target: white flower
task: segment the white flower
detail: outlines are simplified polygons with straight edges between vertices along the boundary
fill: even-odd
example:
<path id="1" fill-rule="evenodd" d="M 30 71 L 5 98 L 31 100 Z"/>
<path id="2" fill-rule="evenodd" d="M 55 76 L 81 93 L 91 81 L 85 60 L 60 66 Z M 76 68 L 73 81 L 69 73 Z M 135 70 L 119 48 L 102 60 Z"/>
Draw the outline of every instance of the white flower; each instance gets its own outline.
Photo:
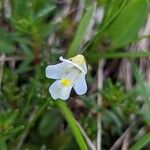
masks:
<path id="1" fill-rule="evenodd" d="M 49 65 L 46 69 L 46 76 L 47 78 L 56 79 L 56 81 L 49 87 L 49 91 L 51 95 L 52 98 L 56 100 L 56 99 L 61 98 L 59 99 L 65 100 L 69 98 L 72 87 L 78 95 L 82 95 L 85 94 L 87 90 L 87 86 L 86 82 L 85 77 L 87 73 L 87 69 L 85 60 L 83 55 L 78 55 L 69 59 L 68 60 L 63 58 L 62 56 L 59 58 L 62 62 L 58 64 L 54 65 Z"/>

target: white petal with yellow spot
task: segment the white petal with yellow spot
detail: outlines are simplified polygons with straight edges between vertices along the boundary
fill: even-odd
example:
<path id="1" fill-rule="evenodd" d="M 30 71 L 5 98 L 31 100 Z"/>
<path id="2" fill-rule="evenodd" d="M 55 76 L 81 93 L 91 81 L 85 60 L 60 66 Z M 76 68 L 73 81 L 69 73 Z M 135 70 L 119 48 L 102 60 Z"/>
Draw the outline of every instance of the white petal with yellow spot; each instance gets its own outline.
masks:
<path id="1" fill-rule="evenodd" d="M 61 63 L 54 65 L 49 65 L 46 69 L 46 77 L 53 79 L 56 79 L 56 81 L 50 86 L 49 91 L 53 99 L 59 99 L 57 98 L 64 100 L 68 99 L 70 95 L 71 90 L 73 87 L 75 91 L 78 95 L 82 95 L 85 94 L 87 90 L 87 86 L 85 78 L 87 71 L 86 63 L 83 55 L 78 55 L 76 56 L 71 58 L 67 60 L 62 57 L 60 57 Z"/>

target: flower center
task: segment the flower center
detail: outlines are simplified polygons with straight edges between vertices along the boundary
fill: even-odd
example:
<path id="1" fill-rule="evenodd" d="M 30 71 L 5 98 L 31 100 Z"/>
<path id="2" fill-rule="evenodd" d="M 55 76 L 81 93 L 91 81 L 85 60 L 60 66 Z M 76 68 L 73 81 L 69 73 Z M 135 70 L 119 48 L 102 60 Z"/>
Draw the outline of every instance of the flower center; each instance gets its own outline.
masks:
<path id="1" fill-rule="evenodd" d="M 85 59 L 83 55 L 77 55 L 77 56 L 70 58 L 70 62 L 71 61 L 75 63 L 80 65 L 85 63 Z"/>
<path id="2" fill-rule="evenodd" d="M 60 81 L 62 85 L 66 87 L 71 85 L 71 80 L 67 79 L 61 79 L 61 81 Z"/>

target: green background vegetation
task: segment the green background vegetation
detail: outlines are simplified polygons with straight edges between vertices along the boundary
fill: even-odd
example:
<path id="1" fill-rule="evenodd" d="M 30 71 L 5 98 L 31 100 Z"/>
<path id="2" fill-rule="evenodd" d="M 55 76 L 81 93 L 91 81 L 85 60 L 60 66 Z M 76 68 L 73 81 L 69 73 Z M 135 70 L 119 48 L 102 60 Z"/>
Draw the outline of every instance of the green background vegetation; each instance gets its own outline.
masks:
<path id="1" fill-rule="evenodd" d="M 149 65 L 148 58 L 150 55 L 149 49 L 141 49 L 137 52 L 133 45 L 138 45 L 142 40 L 149 39 L 150 33 L 143 35 L 139 35 L 140 29 L 145 27 L 150 11 L 150 0 L 99 0 L 95 1 L 85 0 L 74 1 L 60 0 L 1 0 L 0 3 L 0 150 L 23 150 L 27 148 L 30 150 L 46 150 L 50 149 L 55 150 L 87 150 L 85 149 L 99 150 L 118 149 L 128 149 L 132 150 L 149 149 L 150 135 L 150 84 L 145 78 L 145 74 L 149 68 L 148 66 L 145 71 L 141 71 L 140 64 L 141 60 L 146 61 Z M 72 91 L 70 99 L 66 101 L 52 99 L 48 91 L 49 86 L 53 81 L 45 77 L 45 68 L 50 64 L 55 64 L 59 62 L 59 57 L 62 56 L 68 58 L 78 54 L 83 54 L 86 58 L 88 69 L 87 79 L 88 87 L 88 92 L 82 96 L 78 96 Z M 131 67 L 130 76 L 132 80 L 132 84 L 130 88 L 126 86 L 128 81 L 119 78 L 118 73 L 123 60 L 127 61 Z M 102 88 L 98 86 L 101 78 L 103 78 Z M 99 13 L 97 16 L 98 11 L 103 12 L 103 17 L 101 18 Z M 98 134 L 102 138 L 101 143 L 97 136 Z M 101 68 L 102 74 L 98 74 Z M 101 131 L 97 128 L 102 126 Z M 99 65 L 103 63 L 103 68 Z"/>

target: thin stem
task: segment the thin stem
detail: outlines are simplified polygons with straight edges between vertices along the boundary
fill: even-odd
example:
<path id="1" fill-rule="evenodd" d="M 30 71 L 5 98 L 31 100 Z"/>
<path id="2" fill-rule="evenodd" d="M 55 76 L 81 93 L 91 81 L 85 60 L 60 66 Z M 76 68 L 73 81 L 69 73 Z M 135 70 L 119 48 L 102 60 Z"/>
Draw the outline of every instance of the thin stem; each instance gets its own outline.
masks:
<path id="1" fill-rule="evenodd" d="M 43 111 L 46 107 L 47 105 L 48 107 L 49 102 L 50 101 L 46 100 L 42 107 L 38 109 L 38 107 L 35 107 L 33 111 L 29 117 L 28 122 L 24 131 L 19 140 L 18 144 L 16 148 L 16 150 L 20 150 L 23 143 L 28 135 L 29 132 L 31 128 L 34 124 L 34 123 L 42 113 Z"/>
<path id="2" fill-rule="evenodd" d="M 128 150 L 128 149 L 130 142 L 130 133 L 129 131 L 127 135 L 126 133 L 126 136 L 124 138 L 121 150 Z"/>
<path id="3" fill-rule="evenodd" d="M 20 150 L 22 145 L 26 138 L 30 130 L 30 128 L 27 128 L 24 132 L 20 138 L 20 139 L 16 148 L 16 150 Z M 31 123 L 33 120 L 35 116 L 37 110 L 35 109 L 34 109 L 30 116 L 28 120 L 28 124 L 32 124 Z"/>
<path id="4" fill-rule="evenodd" d="M 0 93 L 1 91 L 1 85 L 3 73 L 3 68 L 5 56 L 4 53 L 0 58 L 1 59 L 2 59 L 1 63 L 0 64 Z"/>
<path id="5" fill-rule="evenodd" d="M 98 112 L 97 117 L 97 150 L 101 150 L 101 140 L 102 138 L 101 139 L 102 134 L 102 130 L 101 119 L 101 114 L 102 113 Z M 102 89 L 103 81 L 103 71 L 104 61 L 100 61 L 99 63 L 98 74 L 98 88 L 99 90 Z M 97 106 L 100 107 L 101 107 L 102 102 L 102 98 L 100 94 L 98 92 Z"/>
<path id="6" fill-rule="evenodd" d="M 4 57 L 6 58 L 0 57 L 0 62 L 2 62 L 5 61 L 3 62 L 8 61 L 15 61 L 24 60 L 25 58 L 26 57 L 16 56 L 13 56 L 9 57 Z"/>
<path id="7" fill-rule="evenodd" d="M 81 135 L 78 125 L 77 127 L 77 122 L 73 116 L 72 112 L 70 110 L 67 106 L 65 102 L 62 102 L 62 100 L 59 100 L 55 101 L 56 108 L 57 106 L 61 111 L 61 112 L 65 118 L 68 123 L 68 125 L 69 125 L 72 132 L 76 140 L 76 141 L 78 144 L 81 150 L 88 150 L 88 148 L 85 142 L 83 136 L 82 138 L 82 133 Z"/>
<path id="8" fill-rule="evenodd" d="M 82 127 L 79 123 L 80 122 L 76 122 L 81 132 L 84 137 L 86 142 L 88 145 L 90 149 L 91 150 L 96 150 L 96 148 L 94 144 L 93 144 L 91 140 L 87 135 L 83 128 Z"/>
<path id="9" fill-rule="evenodd" d="M 110 149 L 110 150 L 114 150 L 118 149 L 118 148 L 121 144 L 124 138 L 129 134 L 131 130 L 137 123 L 137 122 L 135 119 L 132 123 L 125 131 L 118 139 L 113 145 Z"/>

